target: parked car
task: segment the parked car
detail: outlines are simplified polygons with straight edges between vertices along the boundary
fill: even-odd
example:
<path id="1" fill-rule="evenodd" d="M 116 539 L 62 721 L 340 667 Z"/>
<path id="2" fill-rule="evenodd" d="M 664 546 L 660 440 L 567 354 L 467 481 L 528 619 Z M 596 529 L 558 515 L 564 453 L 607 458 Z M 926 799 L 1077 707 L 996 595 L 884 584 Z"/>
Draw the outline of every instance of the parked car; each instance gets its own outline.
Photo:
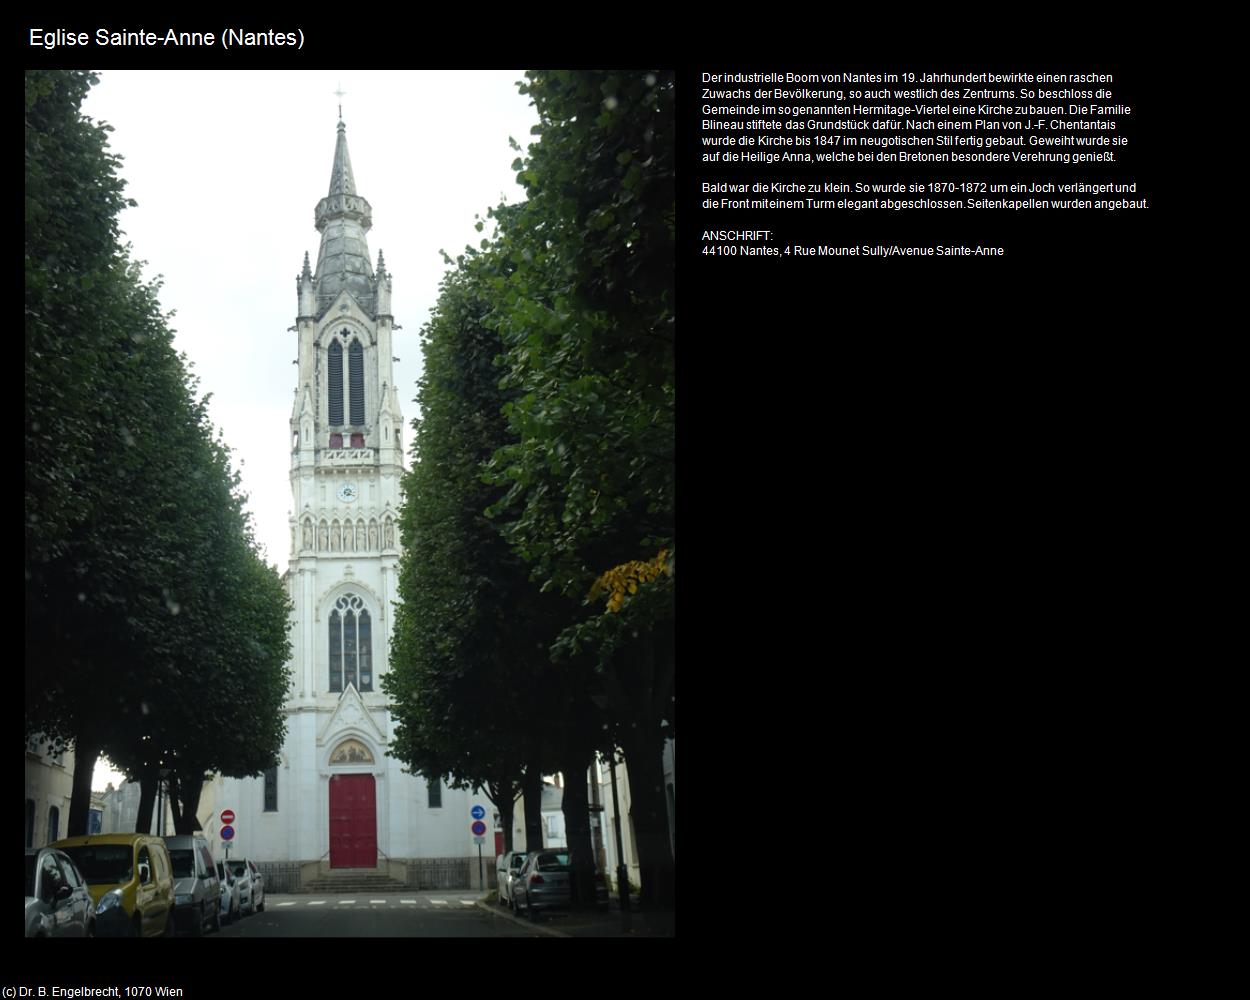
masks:
<path id="1" fill-rule="evenodd" d="M 247 864 L 251 872 L 253 907 L 253 912 L 263 912 L 265 907 L 265 897 L 264 876 L 254 861 L 248 860 Z"/>
<path id="2" fill-rule="evenodd" d="M 510 884 L 511 908 L 514 913 L 523 913 L 532 918 L 540 911 L 568 907 L 571 903 L 571 867 L 568 849 L 547 849 L 527 853 L 520 870 L 511 877 Z M 594 875 L 596 890 L 596 903 L 602 909 L 608 908 L 608 891 L 603 873 L 596 870 Z"/>
<path id="3" fill-rule="evenodd" d="M 48 848 L 33 848 L 25 850 L 25 937 L 93 937 L 95 933 L 95 906 L 86 882 L 68 855 L 59 850 Z"/>
<path id="4" fill-rule="evenodd" d="M 164 841 L 159 837 L 134 833 L 116 833 L 63 839 L 51 845 L 69 856 L 85 878 L 96 909 L 96 932 L 98 936 L 174 936 L 174 893 L 171 861 Z"/>
<path id="5" fill-rule="evenodd" d="M 238 883 L 240 914 L 252 914 L 256 911 L 252 893 L 252 886 L 251 871 L 245 859 L 232 859 L 227 860 L 225 864 L 231 871 Z"/>
<path id="6" fill-rule="evenodd" d="M 179 932 L 199 937 L 207 927 L 221 931 L 219 878 L 206 838 L 201 834 L 166 836 L 165 841 L 170 855 L 175 883 L 175 922 Z"/>
<path id="7" fill-rule="evenodd" d="M 238 882 L 231 871 L 223 861 L 216 861 L 215 866 L 219 881 L 220 891 L 220 904 L 219 911 L 221 920 L 224 924 L 231 922 L 241 916 Z"/>
<path id="8" fill-rule="evenodd" d="M 496 872 L 499 901 L 503 905 L 511 906 L 511 881 L 520 870 L 528 853 L 521 851 L 509 851 L 497 858 Z"/>

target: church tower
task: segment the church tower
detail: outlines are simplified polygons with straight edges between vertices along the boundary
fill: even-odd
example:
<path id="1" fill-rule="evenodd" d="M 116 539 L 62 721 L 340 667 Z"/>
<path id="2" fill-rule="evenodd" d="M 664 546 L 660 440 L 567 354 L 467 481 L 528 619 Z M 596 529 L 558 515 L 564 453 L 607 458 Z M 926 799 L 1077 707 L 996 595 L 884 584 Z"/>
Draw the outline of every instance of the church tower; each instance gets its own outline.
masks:
<path id="1" fill-rule="evenodd" d="M 372 224 L 371 204 L 357 192 L 343 121 L 339 122 L 328 193 L 316 205 L 314 219 L 321 238 L 314 272 L 306 252 L 297 283 L 298 375 L 290 421 L 291 549 L 287 580 L 291 602 L 292 679 L 286 706 L 287 734 L 280 765 L 263 778 L 224 782 L 220 805 L 236 812 L 238 829 L 233 851 L 261 862 L 298 862 L 300 884 L 331 875 L 332 869 L 374 869 L 413 886 L 432 858 L 454 867 L 470 857 L 472 796 L 405 773 L 399 762 L 386 756 L 392 723 L 380 680 L 388 668 L 398 557 L 402 418 L 393 377 L 392 280 L 380 251 L 374 266 L 366 239 Z"/>

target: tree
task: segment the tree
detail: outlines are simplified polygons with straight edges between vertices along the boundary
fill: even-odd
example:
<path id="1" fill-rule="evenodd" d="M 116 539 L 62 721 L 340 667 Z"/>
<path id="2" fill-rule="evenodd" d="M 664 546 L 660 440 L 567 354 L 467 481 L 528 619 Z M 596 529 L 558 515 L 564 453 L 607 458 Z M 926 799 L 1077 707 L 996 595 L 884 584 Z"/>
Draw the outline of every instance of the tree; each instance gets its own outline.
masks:
<path id="1" fill-rule="evenodd" d="M 117 214 L 125 204 L 117 159 L 106 152 L 108 128 L 82 117 L 79 106 L 95 77 L 88 73 L 37 71 L 26 75 L 26 263 L 25 267 L 26 483 L 26 729 L 57 747 L 74 746 L 76 763 L 68 833 L 85 833 L 92 771 L 101 750 L 124 770 L 145 780 L 145 799 L 151 799 L 157 768 L 176 759 L 193 773 L 206 760 L 256 772 L 278 750 L 283 728 L 272 695 L 285 687 L 285 597 L 275 575 L 256 556 L 226 449 L 218 443 L 158 301 L 159 284 L 146 284 L 118 241 Z M 248 723 L 249 759 L 221 746 L 220 733 L 232 722 Z M 181 785 L 198 796 L 198 781 L 185 775 Z"/>
<path id="2" fill-rule="evenodd" d="M 487 255 L 462 259 L 461 269 L 446 276 L 434 315 L 423 331 L 424 369 L 417 400 L 422 417 L 415 421 L 414 464 L 404 481 L 405 501 L 400 523 L 402 548 L 390 670 L 382 685 L 393 702 L 396 721 L 391 754 L 427 777 L 447 776 L 454 786 L 483 788 L 499 810 L 510 850 L 513 806 L 521 781 L 532 784 L 554 765 L 554 747 L 541 725 L 548 697 L 544 679 L 550 668 L 546 651 L 568 612 L 563 601 L 539 593 L 524 562 L 512 552 L 483 512 L 501 493 L 482 479 L 481 466 L 507 437 L 501 409 L 508 396 L 499 388 L 495 359 L 501 349 L 497 336 L 482 320 L 492 307 L 487 294 L 497 263 Z M 541 843 L 536 796 L 527 793 L 527 844 Z"/>
<path id="3" fill-rule="evenodd" d="M 540 141 L 513 164 L 528 201 L 498 213 L 500 231 L 492 249 L 511 269 L 496 285 L 492 320 L 507 347 L 504 385 L 517 395 L 505 408 L 515 441 L 500 448 L 490 466 L 492 482 L 509 490 L 492 509 L 504 534 L 544 588 L 587 603 L 569 622 L 551 649 L 556 658 L 588 656 L 597 667 L 626 750 L 642 867 L 644 906 L 672 901 L 673 874 L 659 766 L 663 740 L 675 732 L 673 631 L 675 362 L 674 355 L 674 88 L 669 72 L 530 72 L 524 87 L 538 108 Z M 661 572 L 630 578 L 629 566 L 657 565 Z M 588 602 L 592 589 L 608 596 L 604 612 Z M 612 579 L 626 580 L 623 589 L 612 591 Z"/>

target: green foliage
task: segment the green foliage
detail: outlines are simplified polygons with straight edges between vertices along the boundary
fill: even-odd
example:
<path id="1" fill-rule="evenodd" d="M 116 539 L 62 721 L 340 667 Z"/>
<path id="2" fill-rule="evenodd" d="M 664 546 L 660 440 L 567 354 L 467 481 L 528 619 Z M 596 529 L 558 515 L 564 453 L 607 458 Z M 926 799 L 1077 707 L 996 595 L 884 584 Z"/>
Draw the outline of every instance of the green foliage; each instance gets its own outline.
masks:
<path id="1" fill-rule="evenodd" d="M 515 441 L 499 450 L 490 467 L 491 481 L 510 489 L 494 510 L 505 536 L 530 564 L 542 586 L 582 600 L 595 580 L 611 568 L 673 548 L 675 391 L 674 326 L 674 111 L 672 74 L 663 72 L 608 73 L 555 71 L 529 73 L 523 91 L 531 95 L 540 115 L 539 140 L 515 166 L 528 201 L 498 215 L 500 232 L 495 249 L 513 269 L 498 287 L 494 320 L 505 344 L 504 383 L 517 394 L 506 412 Z M 622 612 L 635 627 L 650 628 L 628 599 Z"/>
<path id="2" fill-rule="evenodd" d="M 282 741 L 281 705 L 287 682 L 287 602 L 280 580 L 258 557 L 227 449 L 217 439 L 158 301 L 158 284 L 146 284 L 118 241 L 117 214 L 125 204 L 117 159 L 107 152 L 106 128 L 81 117 L 79 106 L 94 77 L 86 73 L 38 71 L 26 74 L 26 246 L 25 351 L 27 455 L 26 468 L 26 729 L 55 743 L 101 747 L 120 768 L 137 775 L 159 764 L 195 772 L 257 773 L 271 762 Z"/>
<path id="3" fill-rule="evenodd" d="M 394 703 L 396 724 L 391 753 L 422 774 L 447 776 L 456 784 L 507 788 L 539 751 L 532 692 L 545 663 L 547 646 L 560 624 L 563 604 L 538 593 L 525 567 L 483 513 L 502 491 L 482 481 L 481 466 L 507 437 L 501 410 L 509 395 L 499 387 L 494 361 L 501 348 L 496 334 L 482 322 L 491 305 L 484 294 L 498 273 L 491 257 L 474 256 L 445 278 L 434 315 L 423 331 L 424 369 L 417 400 L 423 417 L 415 422 L 414 465 L 403 481 L 406 500 L 401 517 L 402 557 L 389 672 L 381 682 Z"/>
<path id="4" fill-rule="evenodd" d="M 675 358 L 674 353 L 674 81 L 671 72 L 530 72 L 523 87 L 539 111 L 538 141 L 512 164 L 528 200 L 494 209 L 496 235 L 457 258 L 427 331 L 414 469 L 406 479 L 400 590 L 387 691 L 397 705 L 396 755 L 427 774 L 446 773 L 475 784 L 555 760 L 576 775 L 590 748 L 617 746 L 658 766 L 660 746 L 673 724 Z M 645 825 L 639 840 L 651 894 L 661 899 L 672 882 L 667 833 L 645 818 L 663 815 L 654 769 L 631 760 L 631 792 Z M 606 701 L 612 710 L 615 732 L 594 707 Z M 607 593 L 607 609 L 588 598 Z"/>

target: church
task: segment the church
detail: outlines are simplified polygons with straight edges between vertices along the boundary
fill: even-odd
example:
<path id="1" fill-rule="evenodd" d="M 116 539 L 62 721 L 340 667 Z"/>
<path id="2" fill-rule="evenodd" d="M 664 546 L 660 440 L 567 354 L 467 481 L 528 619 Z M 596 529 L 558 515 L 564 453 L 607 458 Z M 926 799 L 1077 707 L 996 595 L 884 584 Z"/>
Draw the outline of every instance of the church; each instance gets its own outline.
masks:
<path id="1" fill-rule="evenodd" d="M 495 812 L 486 798 L 405 773 L 400 762 L 386 756 L 393 723 L 380 680 L 387 670 L 397 582 L 403 423 L 393 373 L 392 280 L 380 251 L 374 266 L 365 236 L 371 227 L 371 205 L 356 190 L 343 121 L 339 121 L 328 194 L 315 205 L 315 224 L 321 239 L 314 272 L 306 252 L 297 283 L 298 374 L 290 423 L 291 551 L 286 581 L 291 602 L 292 679 L 286 704 L 287 733 L 279 764 L 260 779 L 217 779 L 206 787 L 200 816 L 216 855 L 224 855 L 221 812 L 233 811 L 230 855 L 251 857 L 268 872 L 274 892 L 314 887 L 350 874 L 390 878 L 412 887 L 465 888 L 477 877 L 479 847 L 471 830 L 474 805 Z M 481 850 L 493 860 L 494 837 Z"/>

